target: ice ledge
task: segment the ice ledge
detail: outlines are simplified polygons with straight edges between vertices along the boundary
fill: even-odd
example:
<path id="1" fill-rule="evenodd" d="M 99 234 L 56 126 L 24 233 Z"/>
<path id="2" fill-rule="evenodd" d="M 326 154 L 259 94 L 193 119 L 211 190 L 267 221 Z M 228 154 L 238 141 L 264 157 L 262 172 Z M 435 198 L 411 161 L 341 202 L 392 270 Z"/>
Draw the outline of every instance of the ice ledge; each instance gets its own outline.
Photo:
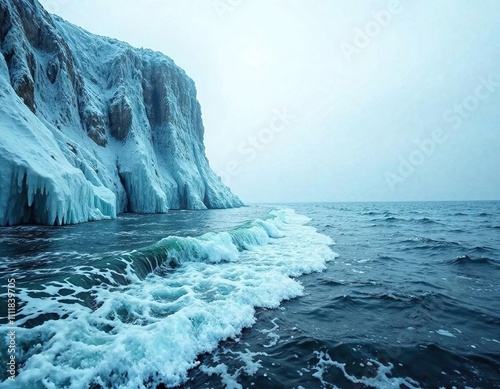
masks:
<path id="1" fill-rule="evenodd" d="M 52 134 L 37 117 L 33 115 L 17 96 L 13 96 L 12 92 L 2 87 L 1 95 L 4 99 L 9 97 L 10 105 L 0 104 L 0 130 L 2 137 L 0 144 L 0 226 L 28 223 L 55 225 L 70 224 L 116 217 L 116 196 L 112 191 L 102 186 L 95 186 L 86 179 L 82 171 L 72 166 L 62 153 Z"/>

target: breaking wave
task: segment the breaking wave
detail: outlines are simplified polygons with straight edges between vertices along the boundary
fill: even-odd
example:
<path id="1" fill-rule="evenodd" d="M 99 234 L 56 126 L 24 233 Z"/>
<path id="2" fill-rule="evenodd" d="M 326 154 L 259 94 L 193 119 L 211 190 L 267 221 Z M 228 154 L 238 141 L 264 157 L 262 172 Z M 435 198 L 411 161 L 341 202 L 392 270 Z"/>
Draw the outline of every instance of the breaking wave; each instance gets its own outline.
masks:
<path id="1" fill-rule="evenodd" d="M 188 370 L 198 365 L 197 356 L 215 349 L 221 340 L 233 337 L 255 322 L 255 308 L 276 308 L 284 300 L 303 295 L 303 286 L 293 278 L 302 274 L 324 270 L 327 262 L 337 256 L 330 249 L 332 240 L 307 224 L 309 219 L 290 210 L 273 210 L 266 219 L 247 223 L 231 230 L 192 237 L 169 236 L 150 246 L 126 253 L 116 253 L 91 265 L 75 267 L 73 276 L 44 284 L 39 288 L 19 289 L 20 308 L 17 333 L 20 369 L 16 381 L 18 387 L 88 388 L 113 387 L 121 388 L 154 387 L 160 384 L 175 386 L 186 381 Z"/>
<path id="2" fill-rule="evenodd" d="M 463 255 L 463 256 L 458 257 L 448 261 L 447 262 L 454 265 L 462 265 L 466 264 L 481 265 L 499 265 L 499 263 L 493 259 L 485 257 L 481 257 L 473 258 L 467 255 Z"/>

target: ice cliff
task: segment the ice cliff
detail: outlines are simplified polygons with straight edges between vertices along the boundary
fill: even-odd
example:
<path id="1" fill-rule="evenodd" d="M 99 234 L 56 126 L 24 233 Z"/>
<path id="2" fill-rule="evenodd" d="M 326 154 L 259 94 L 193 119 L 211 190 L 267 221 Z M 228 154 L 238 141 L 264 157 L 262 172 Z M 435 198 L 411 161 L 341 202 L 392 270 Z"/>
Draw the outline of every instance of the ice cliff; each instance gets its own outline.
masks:
<path id="1" fill-rule="evenodd" d="M 123 42 L 94 35 L 46 12 L 36 0 L 0 0 L 0 42 L 2 55 L 0 59 L 0 226 L 24 223 L 55 224 L 76 223 L 113 217 L 122 212 L 156 213 L 174 209 L 226 208 L 243 205 L 227 188 L 209 167 L 203 143 L 204 130 L 194 82 L 169 58 L 157 52 L 134 48 Z"/>

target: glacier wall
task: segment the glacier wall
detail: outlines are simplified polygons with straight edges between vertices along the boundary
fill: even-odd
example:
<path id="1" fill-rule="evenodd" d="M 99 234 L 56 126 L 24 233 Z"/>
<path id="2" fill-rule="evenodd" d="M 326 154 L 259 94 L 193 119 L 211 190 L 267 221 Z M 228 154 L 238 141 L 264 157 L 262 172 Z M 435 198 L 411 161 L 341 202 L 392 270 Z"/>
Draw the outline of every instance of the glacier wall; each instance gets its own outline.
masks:
<path id="1" fill-rule="evenodd" d="M 121 212 L 155 213 L 175 209 L 223 208 L 241 206 L 241 202 L 221 181 L 210 168 L 203 144 L 204 130 L 194 82 L 169 58 L 158 52 L 134 48 L 123 42 L 94 35 L 46 12 L 36 0 L 0 0 L 0 111 L 0 226 L 24 223 L 56 224 L 75 223 L 114 217 Z"/>

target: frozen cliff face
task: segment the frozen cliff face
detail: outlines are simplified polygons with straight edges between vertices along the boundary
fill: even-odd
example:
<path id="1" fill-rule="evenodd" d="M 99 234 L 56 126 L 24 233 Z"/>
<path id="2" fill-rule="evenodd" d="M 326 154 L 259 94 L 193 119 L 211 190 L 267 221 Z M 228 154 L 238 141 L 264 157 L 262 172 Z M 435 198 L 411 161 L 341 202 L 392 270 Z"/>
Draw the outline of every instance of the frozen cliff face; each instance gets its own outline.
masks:
<path id="1" fill-rule="evenodd" d="M 194 83 L 171 59 L 157 52 L 133 48 L 125 43 L 93 35 L 55 16 L 49 15 L 36 0 L 0 0 L 0 98 L 0 226 L 32 222 L 46 224 L 75 223 L 115 216 L 124 211 L 148 213 L 163 212 L 173 208 L 201 209 L 234 207 L 242 204 L 210 169 L 203 145 L 204 131 Z"/>

